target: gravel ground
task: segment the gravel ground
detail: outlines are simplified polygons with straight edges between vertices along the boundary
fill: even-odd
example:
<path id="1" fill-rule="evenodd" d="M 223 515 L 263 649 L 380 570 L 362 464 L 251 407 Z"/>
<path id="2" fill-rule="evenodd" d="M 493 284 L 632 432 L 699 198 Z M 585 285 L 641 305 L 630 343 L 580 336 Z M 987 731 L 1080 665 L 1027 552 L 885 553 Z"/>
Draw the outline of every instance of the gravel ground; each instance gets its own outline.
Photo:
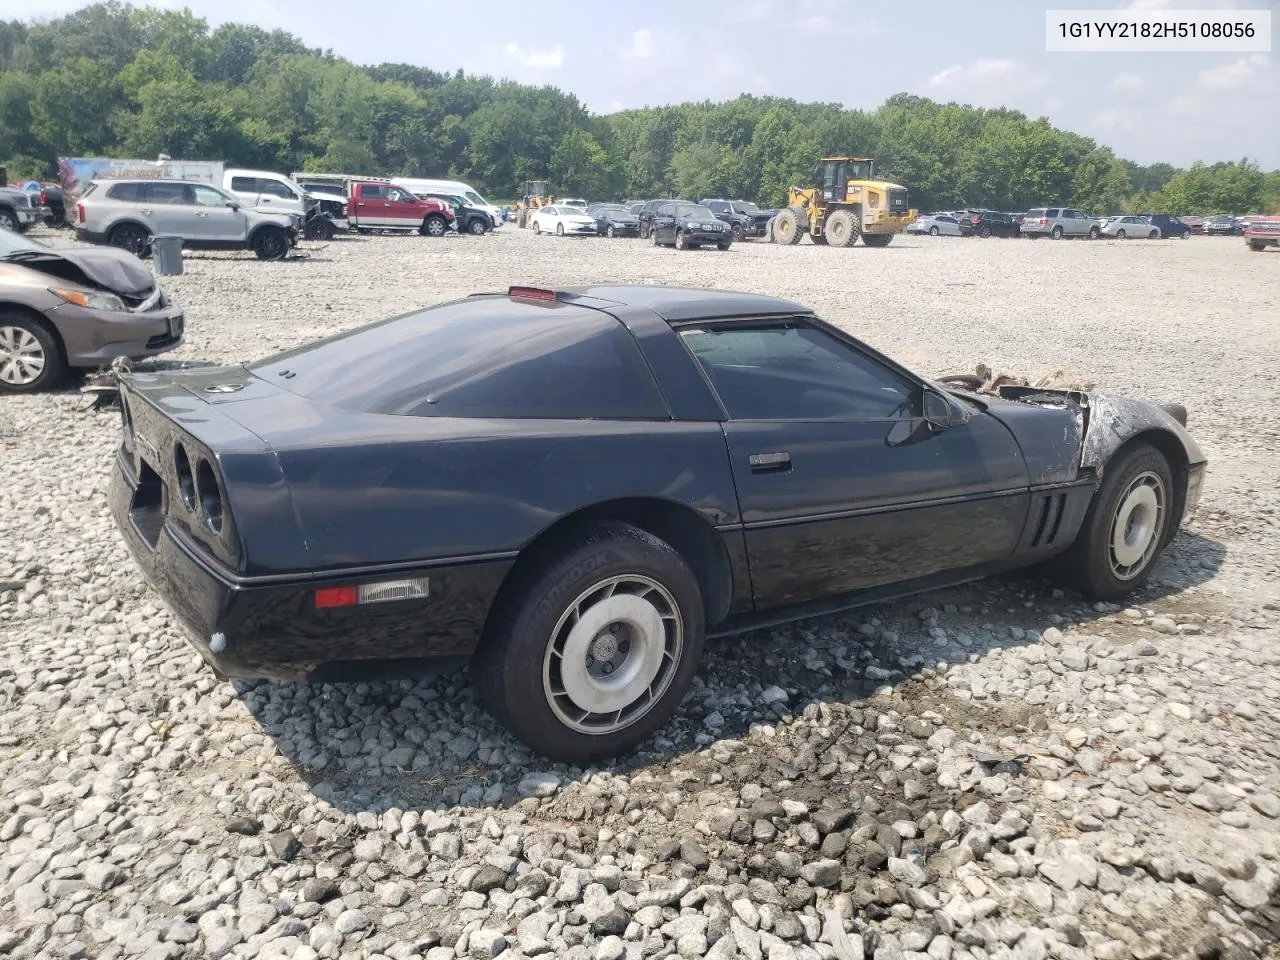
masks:
<path id="1" fill-rule="evenodd" d="M 17 957 L 510 958 L 738 957 L 903 960 L 1280 956 L 1280 553 L 1277 549 L 1280 256 L 1251 254 L 1238 239 L 1098 243 L 900 238 L 887 250 L 766 246 L 679 253 L 632 241 L 538 239 L 509 227 L 488 238 L 351 238 L 313 247 L 307 260 L 268 264 L 234 254 L 188 257 L 185 275 L 163 282 L 188 311 L 188 343 L 163 362 L 240 362 L 369 320 L 507 283 L 666 282 L 742 289 L 794 297 L 924 373 L 991 366 L 1033 376 L 1059 368 L 1110 390 L 1189 406 L 1192 430 L 1212 459 L 1202 507 L 1130 607 L 1091 605 L 1033 578 L 1011 577 L 711 645 L 692 695 L 658 739 L 622 763 L 588 771 L 546 765 L 479 713 L 465 675 L 354 685 L 216 682 L 135 571 L 109 520 L 104 499 L 119 414 L 88 411 L 76 390 L 0 401 L 0 954 Z"/>

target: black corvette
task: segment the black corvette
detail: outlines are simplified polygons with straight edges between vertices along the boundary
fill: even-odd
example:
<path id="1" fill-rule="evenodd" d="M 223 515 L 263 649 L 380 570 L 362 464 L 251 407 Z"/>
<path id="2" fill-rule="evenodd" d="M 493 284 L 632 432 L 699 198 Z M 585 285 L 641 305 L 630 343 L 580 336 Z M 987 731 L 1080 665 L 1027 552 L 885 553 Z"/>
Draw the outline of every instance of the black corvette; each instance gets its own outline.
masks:
<path id="1" fill-rule="evenodd" d="M 870 602 L 1047 560 L 1090 597 L 1117 598 L 1138 587 L 1199 497 L 1206 459 L 1184 427 L 1185 412 L 1091 393 L 1005 387 L 1003 397 L 968 392 L 920 378 L 793 303 L 763 296 L 661 287 L 604 286 L 573 290 L 511 288 L 386 320 L 242 367 L 123 376 L 123 431 L 110 496 L 114 516 L 140 567 L 186 625 L 198 649 L 220 675 L 338 680 L 412 659 L 469 660 L 483 701 L 514 734 L 547 756 L 579 763 L 614 755 L 646 739 L 667 720 L 692 681 L 704 638 Z"/>

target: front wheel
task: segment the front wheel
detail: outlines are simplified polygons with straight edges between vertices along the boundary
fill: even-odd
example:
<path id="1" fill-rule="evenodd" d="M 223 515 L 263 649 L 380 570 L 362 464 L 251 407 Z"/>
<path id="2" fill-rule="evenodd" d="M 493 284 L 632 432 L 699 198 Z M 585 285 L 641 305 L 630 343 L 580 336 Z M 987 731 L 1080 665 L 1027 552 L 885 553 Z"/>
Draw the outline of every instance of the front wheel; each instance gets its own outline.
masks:
<path id="1" fill-rule="evenodd" d="M 562 237 L 564 234 L 564 229 L 563 224 L 557 224 L 556 231 L 556 235 Z"/>
<path id="2" fill-rule="evenodd" d="M 1251 242 L 1248 243 L 1249 249 L 1254 252 L 1261 252 L 1265 251 L 1267 244 L 1260 242 Z"/>
<path id="3" fill-rule="evenodd" d="M 325 241 L 332 240 L 335 234 L 334 224 L 327 217 L 317 216 L 307 223 L 305 230 L 306 239 L 314 241 Z"/>
<path id="4" fill-rule="evenodd" d="M 288 239 L 283 231 L 273 228 L 265 228 L 258 231 L 252 242 L 252 249 L 259 260 L 279 260 L 284 259 L 288 252 Z"/>
<path id="5" fill-rule="evenodd" d="M 937 237 L 939 234 L 939 229 L 937 226 L 933 226 L 928 230 L 930 236 Z"/>
<path id="6" fill-rule="evenodd" d="M 471 222 L 468 228 L 468 232 L 474 236 L 484 235 L 487 231 L 484 220 L 475 217 Z"/>
<path id="7" fill-rule="evenodd" d="M 16 214 L 10 210 L 6 209 L 0 208 L 0 229 L 5 229 L 15 233 L 21 233 L 21 224 Z"/>
<path id="8" fill-rule="evenodd" d="M 680 250 L 686 250 L 689 246 L 684 233 L 682 230 L 677 229 L 674 240 L 675 249 Z"/>
<path id="9" fill-rule="evenodd" d="M 122 224 L 112 229 L 108 236 L 108 242 L 110 246 L 125 250 L 141 258 L 149 249 L 151 240 L 149 233 L 141 227 L 133 224 Z"/>
<path id="10" fill-rule="evenodd" d="M 440 237 L 444 236 L 448 229 L 448 224 L 444 217 L 437 214 L 433 214 L 426 217 L 421 226 L 419 231 L 421 235 L 433 237 Z"/>
<path id="11" fill-rule="evenodd" d="M 1115 237 L 1118 239 L 1122 240 L 1126 239 L 1126 234 L 1125 230 L 1121 229 L 1116 232 Z"/>
<path id="12" fill-rule="evenodd" d="M 1172 474 L 1168 460 L 1153 446 L 1141 442 L 1124 451 L 1106 465 L 1104 480 L 1089 507 L 1077 539 L 1062 558 L 1064 572 L 1090 599 L 1115 600 L 1135 590 L 1147 580 L 1174 524 Z"/>
<path id="13" fill-rule="evenodd" d="M 1149 240 L 1154 240 L 1158 239 L 1160 235 L 1158 230 L 1153 230 L 1149 232 L 1148 237 Z"/>
<path id="14" fill-rule="evenodd" d="M 722 242 L 717 244 L 717 248 L 722 251 L 726 251 L 730 249 L 732 244 L 732 240 L 727 242 Z"/>
<path id="15" fill-rule="evenodd" d="M 611 225 L 606 228 L 606 236 L 611 239 L 616 238 L 616 232 L 614 226 Z"/>
<path id="16" fill-rule="evenodd" d="M 731 228 L 731 237 L 734 242 L 739 242 L 743 240 L 745 235 L 742 225 L 738 224 L 734 224 Z"/>
<path id="17" fill-rule="evenodd" d="M 0 312 L 0 392 L 34 392 L 55 387 L 66 375 L 66 365 L 60 345 L 48 328 L 32 319 L 20 314 Z"/>
<path id="18" fill-rule="evenodd" d="M 481 700 L 500 723 L 532 749 L 555 761 L 583 765 L 616 756 L 645 741 L 667 722 L 690 686 L 701 655 L 705 626 L 704 604 L 695 577 L 682 556 L 663 540 L 628 524 L 607 523 L 591 530 L 567 546 L 552 563 L 531 566 L 504 597 L 481 642 L 471 667 Z"/>
<path id="19" fill-rule="evenodd" d="M 892 241 L 895 234 L 889 233 L 890 234 L 867 235 L 863 234 L 863 241 L 865 245 L 869 247 L 880 248 L 887 247 Z"/>

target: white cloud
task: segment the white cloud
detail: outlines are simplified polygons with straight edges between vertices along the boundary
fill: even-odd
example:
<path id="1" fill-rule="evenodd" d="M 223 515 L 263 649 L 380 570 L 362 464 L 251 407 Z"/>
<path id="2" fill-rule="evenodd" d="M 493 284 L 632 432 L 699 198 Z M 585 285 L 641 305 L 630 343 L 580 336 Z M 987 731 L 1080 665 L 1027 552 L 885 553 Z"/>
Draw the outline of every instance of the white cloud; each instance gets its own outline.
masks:
<path id="1" fill-rule="evenodd" d="M 548 50 L 526 50 L 514 42 L 507 42 L 502 49 L 502 53 L 505 60 L 523 67 L 534 69 L 555 69 L 561 67 L 564 62 L 564 48 L 560 43 Z"/>
<path id="2" fill-rule="evenodd" d="M 1112 81 L 1110 85 L 1111 89 L 1119 91 L 1137 91 L 1143 89 L 1146 85 L 1146 80 L 1144 76 L 1138 74 L 1125 72 L 1117 75 Z"/>
<path id="3" fill-rule="evenodd" d="M 1126 132 L 1132 131 L 1136 127 L 1135 117 L 1131 112 L 1114 109 L 1106 109 L 1094 115 L 1092 119 L 1094 125 L 1108 131 L 1115 132 L 1115 131 Z"/>
<path id="4" fill-rule="evenodd" d="M 927 96 L 988 107 L 1015 106 L 1014 95 L 1024 95 L 1045 85 L 1045 76 L 1017 60 L 1005 58 L 980 58 L 969 63 L 952 65 L 932 75 L 920 85 L 919 92 Z M 1037 105 L 1023 96 L 1021 106 L 1032 109 Z"/>
<path id="5" fill-rule="evenodd" d="M 1224 91 L 1237 89 L 1247 86 L 1254 80 L 1256 75 L 1266 70 L 1270 63 L 1270 58 L 1263 54 L 1253 54 L 1230 63 L 1202 71 L 1197 76 L 1197 87 L 1202 90 L 1211 91 Z"/>
<path id="6" fill-rule="evenodd" d="M 652 59 L 655 55 L 654 37 L 651 30 L 646 28 L 633 31 L 631 45 L 625 55 L 629 59 Z"/>
<path id="7" fill-rule="evenodd" d="M 933 74 L 926 82 L 926 86 L 943 91 L 954 89 L 973 84 L 983 84 L 1015 74 L 1026 69 L 1015 60 L 1007 59 L 981 58 L 965 65 L 953 65 Z"/>

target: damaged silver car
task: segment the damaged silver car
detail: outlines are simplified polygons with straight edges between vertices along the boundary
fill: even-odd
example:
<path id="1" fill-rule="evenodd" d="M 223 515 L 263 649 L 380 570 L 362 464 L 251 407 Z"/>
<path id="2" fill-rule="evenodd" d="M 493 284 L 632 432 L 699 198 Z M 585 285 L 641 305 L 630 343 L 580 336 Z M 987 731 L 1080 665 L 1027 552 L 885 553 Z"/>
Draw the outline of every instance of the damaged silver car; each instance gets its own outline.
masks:
<path id="1" fill-rule="evenodd" d="M 111 248 L 51 248 L 8 231 L 0 231 L 0 393 L 38 391 L 58 386 L 72 368 L 99 368 L 120 357 L 140 359 L 172 350 L 182 342 L 184 323 L 183 309 L 169 302 L 146 265 L 129 252 Z"/>

